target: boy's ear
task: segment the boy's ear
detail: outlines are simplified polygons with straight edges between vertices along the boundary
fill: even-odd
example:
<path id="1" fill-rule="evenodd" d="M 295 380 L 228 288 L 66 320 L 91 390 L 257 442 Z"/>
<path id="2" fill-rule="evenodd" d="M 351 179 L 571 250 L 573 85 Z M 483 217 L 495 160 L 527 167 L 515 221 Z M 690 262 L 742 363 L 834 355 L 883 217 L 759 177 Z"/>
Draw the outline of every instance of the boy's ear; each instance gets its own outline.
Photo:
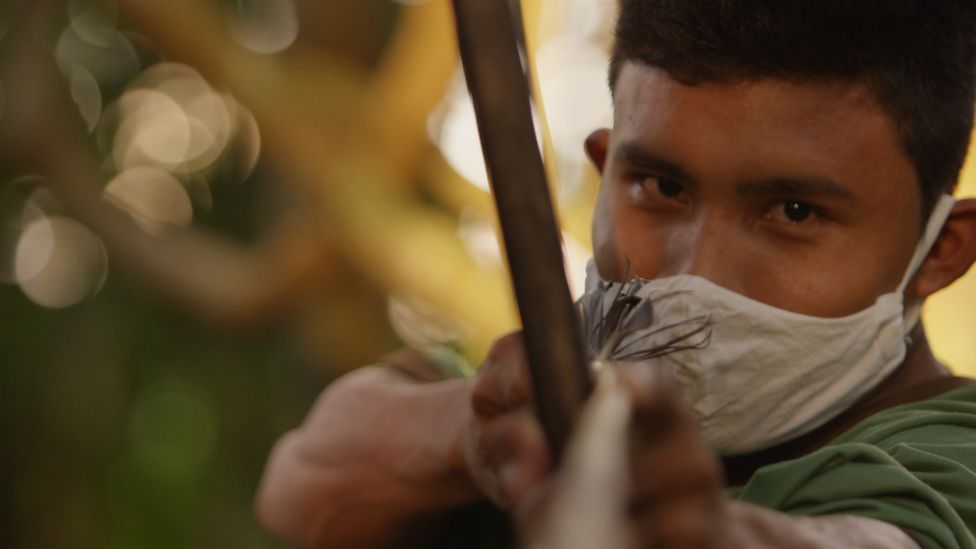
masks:
<path id="1" fill-rule="evenodd" d="M 609 144 L 610 130 L 605 128 L 593 131 L 586 139 L 584 144 L 587 155 L 601 175 L 604 169 Z"/>
<path id="2" fill-rule="evenodd" d="M 956 203 L 938 238 L 928 256 L 921 266 L 915 281 L 915 296 L 922 299 L 946 287 L 966 273 L 976 260 L 976 199 L 963 199 Z"/>

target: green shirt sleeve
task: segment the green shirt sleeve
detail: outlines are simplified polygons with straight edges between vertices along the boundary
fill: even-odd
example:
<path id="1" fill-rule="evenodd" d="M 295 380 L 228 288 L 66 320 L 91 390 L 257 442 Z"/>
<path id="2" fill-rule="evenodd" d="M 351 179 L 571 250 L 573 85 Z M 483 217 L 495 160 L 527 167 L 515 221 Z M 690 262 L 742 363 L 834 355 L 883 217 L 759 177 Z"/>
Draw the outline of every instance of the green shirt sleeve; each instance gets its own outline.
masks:
<path id="1" fill-rule="evenodd" d="M 976 529 L 976 386 L 969 386 L 932 399 L 893 408 L 871 416 L 820 450 L 798 459 L 771 465 L 760 469 L 736 496 L 740 500 L 794 514 L 810 515 L 851 514 L 877 519 L 900 527 L 925 548 L 976 548 L 973 533 Z"/>

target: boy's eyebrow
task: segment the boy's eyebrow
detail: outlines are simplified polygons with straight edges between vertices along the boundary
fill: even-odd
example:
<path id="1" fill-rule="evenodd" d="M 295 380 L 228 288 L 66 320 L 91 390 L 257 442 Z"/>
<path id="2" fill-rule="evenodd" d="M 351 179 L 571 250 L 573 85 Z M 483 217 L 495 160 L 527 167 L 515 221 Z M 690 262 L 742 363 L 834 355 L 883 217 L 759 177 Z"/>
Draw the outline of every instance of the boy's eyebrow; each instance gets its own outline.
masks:
<path id="1" fill-rule="evenodd" d="M 742 182 L 736 186 L 737 193 L 741 195 L 782 196 L 803 198 L 817 196 L 842 199 L 849 201 L 857 200 L 855 193 L 848 188 L 828 178 L 776 178 L 765 180 Z"/>
<path id="2" fill-rule="evenodd" d="M 615 160 L 624 162 L 634 167 L 656 172 L 662 175 L 674 178 L 686 183 L 692 183 L 692 177 L 682 167 L 675 163 L 652 153 L 634 143 L 623 143 L 616 148 Z"/>
<path id="3" fill-rule="evenodd" d="M 857 201 L 857 196 L 851 189 L 829 178 L 823 177 L 776 177 L 774 178 L 742 182 L 736 185 L 737 194 L 745 196 L 816 197 L 824 197 L 840 199 L 847 201 Z M 636 143 L 620 143 L 615 154 L 615 160 L 637 168 L 655 172 L 688 184 L 694 184 L 693 178 L 679 165 L 647 150 Z"/>

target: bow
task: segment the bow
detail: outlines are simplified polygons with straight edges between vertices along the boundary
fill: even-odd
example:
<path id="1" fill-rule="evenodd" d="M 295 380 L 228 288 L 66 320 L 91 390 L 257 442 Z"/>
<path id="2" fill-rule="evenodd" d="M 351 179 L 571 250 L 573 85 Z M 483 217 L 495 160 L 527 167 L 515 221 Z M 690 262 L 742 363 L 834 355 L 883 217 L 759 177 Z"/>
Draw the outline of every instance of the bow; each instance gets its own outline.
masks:
<path id="1" fill-rule="evenodd" d="M 515 17 L 518 7 L 507 0 L 453 0 L 461 57 L 468 86 L 474 104 L 482 147 L 492 191 L 497 209 L 511 277 L 522 323 L 527 356 L 533 382 L 536 408 L 555 459 L 559 460 L 591 386 L 582 340 L 565 273 L 560 238 L 531 116 L 530 92 L 518 46 L 522 33 Z"/>

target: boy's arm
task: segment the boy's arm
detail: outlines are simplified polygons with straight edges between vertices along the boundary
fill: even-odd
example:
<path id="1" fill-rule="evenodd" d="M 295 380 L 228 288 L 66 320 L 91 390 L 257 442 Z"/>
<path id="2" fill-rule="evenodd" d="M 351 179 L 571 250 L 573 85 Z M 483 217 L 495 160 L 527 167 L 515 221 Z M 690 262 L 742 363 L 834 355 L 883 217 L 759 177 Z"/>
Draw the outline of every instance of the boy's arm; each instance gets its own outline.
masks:
<path id="1" fill-rule="evenodd" d="M 326 389 L 301 427 L 283 436 L 275 446 L 264 473 L 255 506 L 256 516 L 264 528 L 296 547 L 406 547 L 422 543 L 426 533 L 437 526 L 438 519 L 453 509 L 484 498 L 462 472 L 461 442 L 470 421 L 471 379 L 424 383 L 394 368 L 368 367 L 345 375 Z"/>
<path id="2" fill-rule="evenodd" d="M 363 368 L 341 378 L 325 390 L 302 427 L 284 436 L 274 448 L 255 503 L 258 520 L 268 530 L 296 547 L 416 547 L 431 537 L 453 510 L 490 498 L 503 507 L 515 510 L 523 533 L 531 538 L 545 512 L 544 495 L 553 480 L 543 434 L 527 408 L 532 398 L 519 337 L 511 335 L 499 341 L 476 378 L 422 384 L 415 376 L 390 368 Z M 638 428 L 632 441 L 633 485 L 628 512 L 641 545 L 659 547 L 695 546 L 722 549 L 754 547 L 870 547 L 917 548 L 917 544 L 896 526 L 855 516 L 797 517 L 724 498 L 717 459 L 698 437 L 695 424 L 668 384 L 639 375 L 628 376 L 634 393 Z"/>

